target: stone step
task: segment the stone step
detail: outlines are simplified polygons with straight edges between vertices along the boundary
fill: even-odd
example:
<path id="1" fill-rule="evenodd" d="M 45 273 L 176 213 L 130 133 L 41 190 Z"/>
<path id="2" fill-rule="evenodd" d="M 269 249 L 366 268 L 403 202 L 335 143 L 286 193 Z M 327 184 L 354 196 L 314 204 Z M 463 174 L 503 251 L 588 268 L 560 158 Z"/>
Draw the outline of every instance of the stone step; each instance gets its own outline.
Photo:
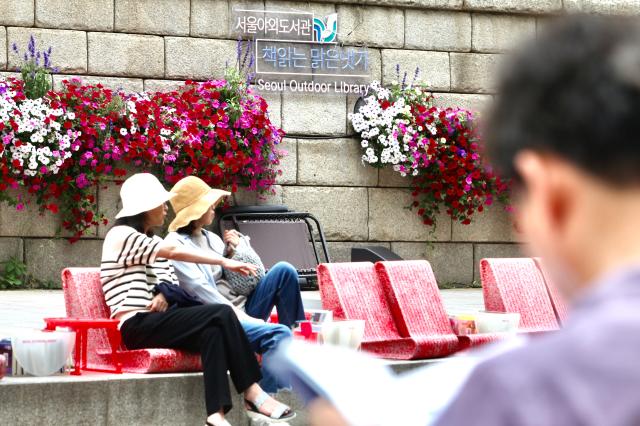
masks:
<path id="1" fill-rule="evenodd" d="M 0 422 L 6 426 L 49 424 L 57 426 L 76 425 L 129 426 L 158 425 L 165 424 L 190 426 L 203 424 L 206 416 L 202 373 L 154 374 L 111 374 L 83 372 L 82 376 L 58 375 L 43 377 L 6 377 L 0 380 Z M 307 424 L 306 413 L 300 400 L 291 392 L 283 391 L 276 395 L 278 399 L 294 408 L 299 415 L 288 424 L 292 426 Z M 244 413 L 241 395 L 233 395 L 233 408 L 227 416 L 231 425 L 256 426 Z M 389 361 L 389 365 L 398 373 L 437 362 L 437 360 L 418 361 Z M 230 389 L 234 389 L 230 380 Z"/>

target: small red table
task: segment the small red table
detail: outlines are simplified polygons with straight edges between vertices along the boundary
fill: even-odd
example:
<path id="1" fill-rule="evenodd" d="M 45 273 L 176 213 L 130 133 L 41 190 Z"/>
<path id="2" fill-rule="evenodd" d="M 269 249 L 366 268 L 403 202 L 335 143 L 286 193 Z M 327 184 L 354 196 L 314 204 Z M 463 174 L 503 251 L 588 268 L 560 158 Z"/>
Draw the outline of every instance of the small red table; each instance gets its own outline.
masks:
<path id="1" fill-rule="evenodd" d="M 121 341 L 121 336 L 118 328 L 119 320 L 113 319 L 95 319 L 73 318 L 44 318 L 46 326 L 45 330 L 52 331 L 59 327 L 66 327 L 76 333 L 74 363 L 74 370 L 69 374 L 74 375 L 81 375 L 81 369 L 95 371 L 122 374 L 122 365 L 119 361 L 118 356 L 118 352 Z M 87 368 L 87 333 L 89 329 L 105 329 L 111 346 L 111 354 L 115 370 L 108 370 L 91 368 Z"/>
<path id="2" fill-rule="evenodd" d="M 319 333 L 313 332 L 312 323 L 308 321 L 300 321 L 300 330 L 294 330 L 293 334 L 294 338 L 298 338 L 302 340 L 308 340 L 316 343 L 318 334 Z"/>

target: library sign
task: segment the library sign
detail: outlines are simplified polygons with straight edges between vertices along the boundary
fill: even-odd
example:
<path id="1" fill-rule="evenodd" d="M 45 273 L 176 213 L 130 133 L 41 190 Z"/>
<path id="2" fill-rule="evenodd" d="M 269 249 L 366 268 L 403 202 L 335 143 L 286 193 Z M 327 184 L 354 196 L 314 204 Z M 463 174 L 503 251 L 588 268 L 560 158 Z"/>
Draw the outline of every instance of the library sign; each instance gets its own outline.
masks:
<path id="1" fill-rule="evenodd" d="M 234 9 L 232 29 L 236 36 L 254 40 L 253 47 L 254 61 L 253 70 L 255 74 L 254 83 L 260 91 L 311 93 L 355 94 L 362 95 L 366 93 L 370 79 L 370 63 L 369 52 L 366 47 L 352 47 L 339 45 L 337 38 L 338 17 L 336 13 L 320 18 L 309 12 Z"/>

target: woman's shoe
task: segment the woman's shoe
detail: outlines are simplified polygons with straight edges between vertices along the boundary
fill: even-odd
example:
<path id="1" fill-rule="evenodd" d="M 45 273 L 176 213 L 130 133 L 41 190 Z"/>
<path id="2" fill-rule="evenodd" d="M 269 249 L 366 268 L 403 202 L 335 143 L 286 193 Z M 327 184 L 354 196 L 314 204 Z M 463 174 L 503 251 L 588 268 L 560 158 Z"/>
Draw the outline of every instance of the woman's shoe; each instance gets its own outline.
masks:
<path id="1" fill-rule="evenodd" d="M 276 401 L 275 407 L 270 416 L 262 413 L 259 410 L 270 397 L 266 392 L 262 392 L 254 401 L 245 400 L 246 408 L 248 416 L 253 420 L 265 420 L 272 423 L 286 422 L 296 417 L 296 413 L 292 411 L 290 407 L 280 402 Z"/>

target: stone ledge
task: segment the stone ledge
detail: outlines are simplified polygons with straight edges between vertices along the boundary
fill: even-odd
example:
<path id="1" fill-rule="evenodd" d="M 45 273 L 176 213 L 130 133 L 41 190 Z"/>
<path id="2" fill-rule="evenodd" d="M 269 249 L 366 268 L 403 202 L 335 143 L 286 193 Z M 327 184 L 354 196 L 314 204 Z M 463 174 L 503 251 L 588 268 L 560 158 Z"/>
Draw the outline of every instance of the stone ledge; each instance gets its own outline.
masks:
<path id="1" fill-rule="evenodd" d="M 230 35 L 229 27 L 230 25 L 230 9 L 227 1 L 195 0 L 191 0 L 190 36 L 195 37 L 201 37 L 224 38 Z"/>
<path id="2" fill-rule="evenodd" d="M 305 94 L 293 93 L 284 93 L 282 103 L 282 128 L 286 133 L 294 135 L 321 135 L 325 136 L 338 135 L 343 135 L 346 131 L 346 96 L 342 95 Z M 328 117 L 321 121 L 319 117 Z"/>
<path id="3" fill-rule="evenodd" d="M 84 31 L 66 30 L 58 30 L 31 28 L 13 27 L 9 27 L 7 31 L 7 45 L 10 47 L 15 41 L 22 53 L 26 50 L 30 36 L 33 35 L 36 40 L 36 48 L 40 50 L 45 50 L 51 45 L 52 51 L 51 59 L 53 64 L 59 68 L 61 72 L 78 73 L 87 73 L 87 35 Z M 18 58 L 16 54 L 10 51 L 8 61 L 9 69 L 15 69 L 21 65 L 22 59 Z"/>
<path id="4" fill-rule="evenodd" d="M 596 0 L 563 0 L 564 8 L 569 12 L 597 13 L 608 14 L 627 14 L 631 15 L 640 13 L 640 3 L 636 0 L 617 0 L 612 1 Z"/>
<path id="5" fill-rule="evenodd" d="M 178 37 L 165 37 L 165 53 L 166 73 L 165 77 L 175 79 L 187 79 L 206 80 L 212 78 L 219 78 L 224 77 L 225 63 L 234 64 L 236 60 L 236 42 L 229 40 L 221 40 Z"/>
<path id="6" fill-rule="evenodd" d="M 473 280 L 473 245 L 469 243 L 391 243 L 391 249 L 406 260 L 418 260 L 423 259 L 429 262 L 434 272 L 437 282 L 440 286 L 457 285 L 469 286 Z"/>
<path id="7" fill-rule="evenodd" d="M 328 139 L 306 140 L 301 138 L 298 142 L 298 183 L 304 185 L 333 185 L 356 186 L 375 186 L 378 179 L 377 169 L 362 164 L 360 143 L 359 139 Z"/>
<path id="8" fill-rule="evenodd" d="M 0 399 L 3 405 L 3 425 L 8 426 L 43 424 L 68 425 L 86 425 L 121 426 L 125 418 L 127 425 L 136 426 L 165 424 L 190 426 L 202 424 L 206 416 L 202 373 L 144 374 L 108 374 L 84 372 L 81 376 L 60 375 L 44 377 L 6 377 L 0 381 Z M 232 425 L 257 426 L 257 422 L 252 424 L 242 408 L 242 397 L 234 391 L 233 383 L 229 380 L 232 397 L 233 409 L 225 416 Z M 292 392 L 282 391 L 275 397 L 293 408 L 298 416 L 286 425 L 299 426 L 308 424 L 306 412 L 300 400 Z M 397 374 L 436 363 L 441 360 L 420 360 L 416 361 L 385 361 Z"/>
<path id="9" fill-rule="evenodd" d="M 379 241 L 449 241 L 451 236 L 451 220 L 447 214 L 440 214 L 436 220 L 436 228 L 425 226 L 415 210 L 407 209 L 413 201 L 410 190 L 401 189 L 369 188 L 369 240 Z"/>
<path id="10" fill-rule="evenodd" d="M 278 176 L 275 181 L 279 184 L 283 184 L 296 185 L 298 178 L 298 173 L 297 169 L 298 161 L 298 141 L 295 139 L 287 138 L 285 137 L 282 142 L 277 148 L 287 151 L 287 155 L 282 159 L 279 166 L 282 171 L 282 175 Z"/>
<path id="11" fill-rule="evenodd" d="M 447 51 L 456 51 L 467 52 L 471 50 L 471 39 L 472 35 L 471 18 L 470 13 L 465 13 L 441 11 L 424 11 L 406 10 L 405 39 L 405 48 L 412 49 Z"/>
<path id="12" fill-rule="evenodd" d="M 24 243 L 25 245 L 25 262 L 27 266 L 27 273 L 33 278 L 42 282 L 55 284 L 59 287 L 61 280 L 60 276 L 61 272 L 64 268 L 73 266 L 84 267 L 95 267 L 100 265 L 102 246 L 102 240 L 92 240 L 84 239 L 72 244 L 65 239 L 26 239 Z"/>
<path id="13" fill-rule="evenodd" d="M 1 48 L 3 49 L 0 49 L 0 69 L 4 70 L 5 69 L 7 68 L 7 51 L 5 48 Z M 7 32 L 5 27 L 0 27 L 0 46 L 7 46 Z"/>
<path id="14" fill-rule="evenodd" d="M 520 238 L 516 232 L 512 220 L 512 215 L 506 211 L 504 205 L 497 203 L 497 204 L 485 207 L 483 212 L 475 212 L 471 218 L 472 222 L 468 225 L 464 225 L 457 221 L 453 221 L 452 226 L 452 240 L 464 242 L 517 242 Z"/>
<path id="15" fill-rule="evenodd" d="M 40 212 L 38 206 L 33 197 L 28 194 L 27 190 L 21 187 L 20 189 L 11 192 L 11 196 L 20 197 L 24 206 L 23 210 L 17 211 L 15 207 L 11 206 L 7 203 L 0 203 L 0 236 L 31 237 L 52 238 L 56 237 L 56 231 L 61 228 L 62 218 L 60 214 L 54 214 L 48 211 Z M 97 230 L 95 227 L 87 230 L 82 238 L 95 238 Z M 71 232 L 61 229 L 61 237 L 71 236 Z"/>
<path id="16" fill-rule="evenodd" d="M 534 38 L 536 34 L 536 21 L 535 17 L 486 14 L 473 13 L 472 17 L 473 29 L 473 34 L 472 47 L 474 52 L 490 53 L 495 52 L 505 52 L 511 50 L 524 41 Z"/>
<path id="17" fill-rule="evenodd" d="M 433 105 L 442 108 L 462 108 L 470 110 L 474 112 L 480 113 L 484 112 L 491 103 L 493 99 L 492 95 L 472 94 L 446 93 L 433 93 Z"/>
<path id="18" fill-rule="evenodd" d="M 563 10 L 563 0 L 536 0 L 532 1 L 512 0 L 464 0 L 464 8 L 470 10 L 477 10 L 508 13 L 531 13 L 535 14 L 559 12 Z"/>
<path id="19" fill-rule="evenodd" d="M 340 187 L 317 187 L 285 186 L 283 190 L 283 204 L 287 205 L 292 210 L 311 213 L 318 218 L 327 239 L 347 241 L 362 241 L 367 240 L 368 234 L 367 224 L 368 208 L 367 189 L 355 187 L 350 188 Z"/>
<path id="20" fill-rule="evenodd" d="M 190 0 L 174 0 L 168 1 L 146 0 L 115 0 L 115 30 L 121 32 L 167 35 L 189 35 L 190 29 Z"/>
<path id="21" fill-rule="evenodd" d="M 363 0 L 358 2 L 358 5 L 369 6 L 378 6 L 392 8 L 396 7 L 410 9 L 461 11 L 478 10 L 502 13 L 543 14 L 557 13 L 563 10 L 562 0 L 539 0 L 525 2 L 521 0 Z M 340 5 L 344 4 L 348 5 L 353 4 L 353 0 L 315 0 L 316 3 L 332 3 Z M 600 0 L 586 0 L 592 4 Z M 635 0 L 622 0 L 630 4 Z M 565 3 L 569 1 L 574 2 L 581 0 L 565 0 Z"/>
<path id="22" fill-rule="evenodd" d="M 450 58 L 448 52 L 440 52 L 409 50 L 390 49 L 383 49 L 382 54 L 383 82 L 386 85 L 398 80 L 396 72 L 396 64 L 400 65 L 400 80 L 406 71 L 408 82 L 411 82 L 416 67 L 420 67 L 420 81 L 424 82 L 428 86 L 430 90 L 449 91 L 452 84 L 450 70 Z"/>
<path id="23" fill-rule="evenodd" d="M 34 24 L 35 9 L 34 8 L 34 1 L 16 0 L 0 0 L 0 25 L 31 26 Z M 7 13 L 4 11 L 11 11 L 11 13 Z"/>
<path id="24" fill-rule="evenodd" d="M 347 44 L 353 44 L 357 45 L 364 44 L 374 47 L 380 47 L 399 48 L 404 45 L 404 14 L 401 9 L 376 7 L 372 5 L 363 8 L 360 4 L 340 5 L 337 7 L 338 17 L 338 31 L 341 36 L 341 41 Z M 384 27 L 384 31 L 380 30 Z"/>
<path id="25" fill-rule="evenodd" d="M 237 192 L 232 195 L 233 199 L 233 205 L 239 206 L 262 205 L 279 205 L 283 204 L 283 187 L 280 185 L 274 185 L 272 188 L 275 193 L 265 194 L 259 194 L 254 191 L 250 191 L 240 187 Z"/>
<path id="26" fill-rule="evenodd" d="M 132 77 L 164 77 L 164 41 L 162 37 L 147 35 L 140 35 L 109 33 L 88 33 L 88 72 L 93 74 Z M 114 55 L 114 51 L 119 53 Z"/>
<path id="27" fill-rule="evenodd" d="M 86 30 L 101 31 L 112 31 L 114 18 L 114 0 L 36 0 L 35 25 L 39 27 Z M 23 4 L 29 2 L 22 0 Z"/>
<path id="28" fill-rule="evenodd" d="M 20 238 L 4 238 L 0 237 L 0 263 L 8 261 L 11 258 L 15 258 L 21 261 L 24 261 L 24 241 Z"/>
<path id="29" fill-rule="evenodd" d="M 378 178 L 378 185 L 376 185 L 380 187 L 397 188 L 410 188 L 411 186 L 412 180 L 410 176 L 403 177 L 397 172 L 392 169 L 392 166 L 388 165 L 386 167 L 379 169 Z"/>
<path id="30" fill-rule="evenodd" d="M 497 54 L 463 53 L 450 53 L 451 73 L 451 91 L 463 93 L 491 93 L 495 91 L 495 77 L 497 73 L 501 55 Z"/>

